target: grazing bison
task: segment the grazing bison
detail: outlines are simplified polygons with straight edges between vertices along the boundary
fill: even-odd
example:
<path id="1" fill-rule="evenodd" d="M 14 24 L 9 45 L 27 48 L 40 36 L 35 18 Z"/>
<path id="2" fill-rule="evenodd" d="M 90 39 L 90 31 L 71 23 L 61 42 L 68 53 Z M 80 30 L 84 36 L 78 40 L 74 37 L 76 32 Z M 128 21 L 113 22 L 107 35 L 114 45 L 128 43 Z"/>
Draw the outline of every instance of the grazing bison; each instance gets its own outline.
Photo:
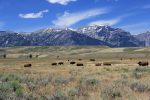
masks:
<path id="1" fill-rule="evenodd" d="M 77 63 L 77 66 L 83 66 L 85 65 L 81 63 Z"/>
<path id="2" fill-rule="evenodd" d="M 64 65 L 64 62 L 59 62 L 58 65 Z"/>
<path id="3" fill-rule="evenodd" d="M 5 54 L 4 54 L 3 57 L 5 60 L 7 55 Z"/>
<path id="4" fill-rule="evenodd" d="M 33 58 L 33 57 L 31 53 L 28 57 L 31 59 Z"/>
<path id="5" fill-rule="evenodd" d="M 111 63 L 104 62 L 103 65 L 106 66 L 111 66 Z"/>
<path id="6" fill-rule="evenodd" d="M 77 59 L 80 61 L 82 61 L 82 59 Z"/>
<path id="7" fill-rule="evenodd" d="M 71 65 L 72 63 L 72 65 L 76 63 L 77 62 L 70 62 Z"/>
<path id="8" fill-rule="evenodd" d="M 31 64 L 25 64 L 24 67 L 31 67 L 33 65 Z"/>
<path id="9" fill-rule="evenodd" d="M 53 63 L 50 65 L 55 66 L 57 65 L 57 63 Z"/>
<path id="10" fill-rule="evenodd" d="M 148 62 L 140 61 L 138 62 L 139 66 L 148 66 L 150 64 Z"/>
<path id="11" fill-rule="evenodd" d="M 95 61 L 95 59 L 90 59 L 90 61 Z"/>
<path id="12" fill-rule="evenodd" d="M 96 63 L 95 66 L 101 66 L 103 64 L 99 63 Z"/>

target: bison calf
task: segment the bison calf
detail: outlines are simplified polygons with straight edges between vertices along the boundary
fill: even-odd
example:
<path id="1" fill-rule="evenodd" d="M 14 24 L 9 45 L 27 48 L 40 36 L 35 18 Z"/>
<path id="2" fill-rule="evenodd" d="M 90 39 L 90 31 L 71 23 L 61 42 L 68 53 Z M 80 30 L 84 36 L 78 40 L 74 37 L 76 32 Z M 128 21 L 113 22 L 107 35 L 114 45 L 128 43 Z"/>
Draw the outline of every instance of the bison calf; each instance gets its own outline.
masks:
<path id="1" fill-rule="evenodd" d="M 25 64 L 24 67 L 31 67 L 33 65 L 31 64 Z"/>
<path id="2" fill-rule="evenodd" d="M 150 64 L 147 62 L 140 61 L 138 62 L 139 66 L 148 66 Z"/>

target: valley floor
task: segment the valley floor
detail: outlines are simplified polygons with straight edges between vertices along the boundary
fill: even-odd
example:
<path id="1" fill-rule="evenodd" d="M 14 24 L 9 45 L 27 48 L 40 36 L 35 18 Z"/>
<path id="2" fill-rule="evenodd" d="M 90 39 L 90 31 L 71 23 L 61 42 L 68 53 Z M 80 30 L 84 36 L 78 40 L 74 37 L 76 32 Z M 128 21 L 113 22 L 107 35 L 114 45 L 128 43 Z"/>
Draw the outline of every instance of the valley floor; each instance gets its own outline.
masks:
<path id="1" fill-rule="evenodd" d="M 0 100 L 10 100 L 8 99 L 17 100 L 78 100 L 150 100 L 150 66 L 141 67 L 136 64 L 140 61 L 149 61 L 150 55 L 150 48 L 120 48 L 96 47 L 87 47 L 89 46 L 82 47 L 79 46 L 75 47 L 25 47 L 3 48 L 0 49 L 0 92 Z M 52 63 L 58 63 L 63 61 L 63 65 L 52 65 Z M 25 64 L 32 64 L 32 67 L 24 67 Z M 70 62 L 76 62 L 76 64 L 72 65 L 71 66 Z M 77 62 L 79 64 L 83 64 L 83 66 L 77 66 Z M 95 66 L 95 64 L 103 64 L 100 66 Z M 104 63 L 110 64 L 112 65 L 103 65 Z M 94 59 L 94 61 L 89 59 Z M 6 55 L 6 58 L 3 56 Z M 32 55 L 32 57 L 29 56 Z"/>

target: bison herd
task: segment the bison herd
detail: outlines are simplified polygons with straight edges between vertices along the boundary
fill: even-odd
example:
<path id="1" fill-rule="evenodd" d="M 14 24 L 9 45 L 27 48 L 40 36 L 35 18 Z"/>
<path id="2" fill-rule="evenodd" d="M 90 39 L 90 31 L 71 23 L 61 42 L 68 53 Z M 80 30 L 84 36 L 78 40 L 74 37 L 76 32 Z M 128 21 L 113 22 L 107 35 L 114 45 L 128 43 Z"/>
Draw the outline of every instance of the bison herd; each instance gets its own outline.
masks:
<path id="1" fill-rule="evenodd" d="M 102 63 L 95 63 L 95 66 L 103 66 L 101 65 L 106 66 L 111 66 L 112 64 L 108 62 L 104 62 Z M 140 66 L 148 66 L 150 64 L 148 62 L 144 61 L 139 61 L 137 64 Z M 69 62 L 70 65 L 83 66 L 85 65 L 82 63 L 78 63 L 74 61 Z M 64 65 L 64 62 L 59 62 L 57 63 L 51 63 L 52 66 L 54 66 L 61 65 L 59 66 Z M 25 64 L 24 67 L 31 67 L 33 65 L 31 64 Z M 90 59 L 90 61 L 96 61 L 92 59 L 93 60 Z M 68 61 L 69 61 L 69 60 L 68 59 Z"/>
<path id="2" fill-rule="evenodd" d="M 70 61 L 72 60 L 66 60 L 68 61 L 70 65 L 83 66 L 84 66 L 84 64 L 80 62 Z M 107 66 L 111 66 L 113 64 L 106 62 L 102 63 L 96 63 L 95 66 L 103 66 L 101 65 Z M 59 63 L 54 62 L 56 63 L 51 63 L 52 66 L 63 65 L 64 65 L 64 62 L 57 62 Z M 97 60 L 94 59 L 89 59 L 89 61 L 93 62 Z M 82 59 L 77 59 L 80 61 L 82 61 Z"/>

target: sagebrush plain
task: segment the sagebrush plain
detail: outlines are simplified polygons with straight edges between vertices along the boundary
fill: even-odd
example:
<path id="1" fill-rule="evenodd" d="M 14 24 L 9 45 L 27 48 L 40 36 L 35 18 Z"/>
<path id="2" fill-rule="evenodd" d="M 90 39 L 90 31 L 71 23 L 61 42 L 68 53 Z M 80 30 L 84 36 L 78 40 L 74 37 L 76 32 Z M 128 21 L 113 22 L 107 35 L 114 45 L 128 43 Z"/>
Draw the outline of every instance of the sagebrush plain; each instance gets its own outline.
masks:
<path id="1" fill-rule="evenodd" d="M 150 66 L 139 66 L 137 63 L 140 61 L 149 61 L 150 57 L 150 48 L 144 48 L 140 47 L 134 48 L 113 48 L 97 46 L 52 46 L 39 46 L 37 47 L 16 47 L 0 48 L 0 100 L 54 100 L 150 100 Z M 52 63 L 58 63 L 63 61 L 63 65 L 52 65 Z M 24 67 L 25 64 L 32 64 L 32 67 Z M 77 66 L 76 64 L 83 64 L 83 66 Z M 75 62 L 75 64 L 69 64 L 70 62 Z M 109 63 L 109 66 L 102 64 Z M 96 64 L 101 64 L 97 67 Z"/>

